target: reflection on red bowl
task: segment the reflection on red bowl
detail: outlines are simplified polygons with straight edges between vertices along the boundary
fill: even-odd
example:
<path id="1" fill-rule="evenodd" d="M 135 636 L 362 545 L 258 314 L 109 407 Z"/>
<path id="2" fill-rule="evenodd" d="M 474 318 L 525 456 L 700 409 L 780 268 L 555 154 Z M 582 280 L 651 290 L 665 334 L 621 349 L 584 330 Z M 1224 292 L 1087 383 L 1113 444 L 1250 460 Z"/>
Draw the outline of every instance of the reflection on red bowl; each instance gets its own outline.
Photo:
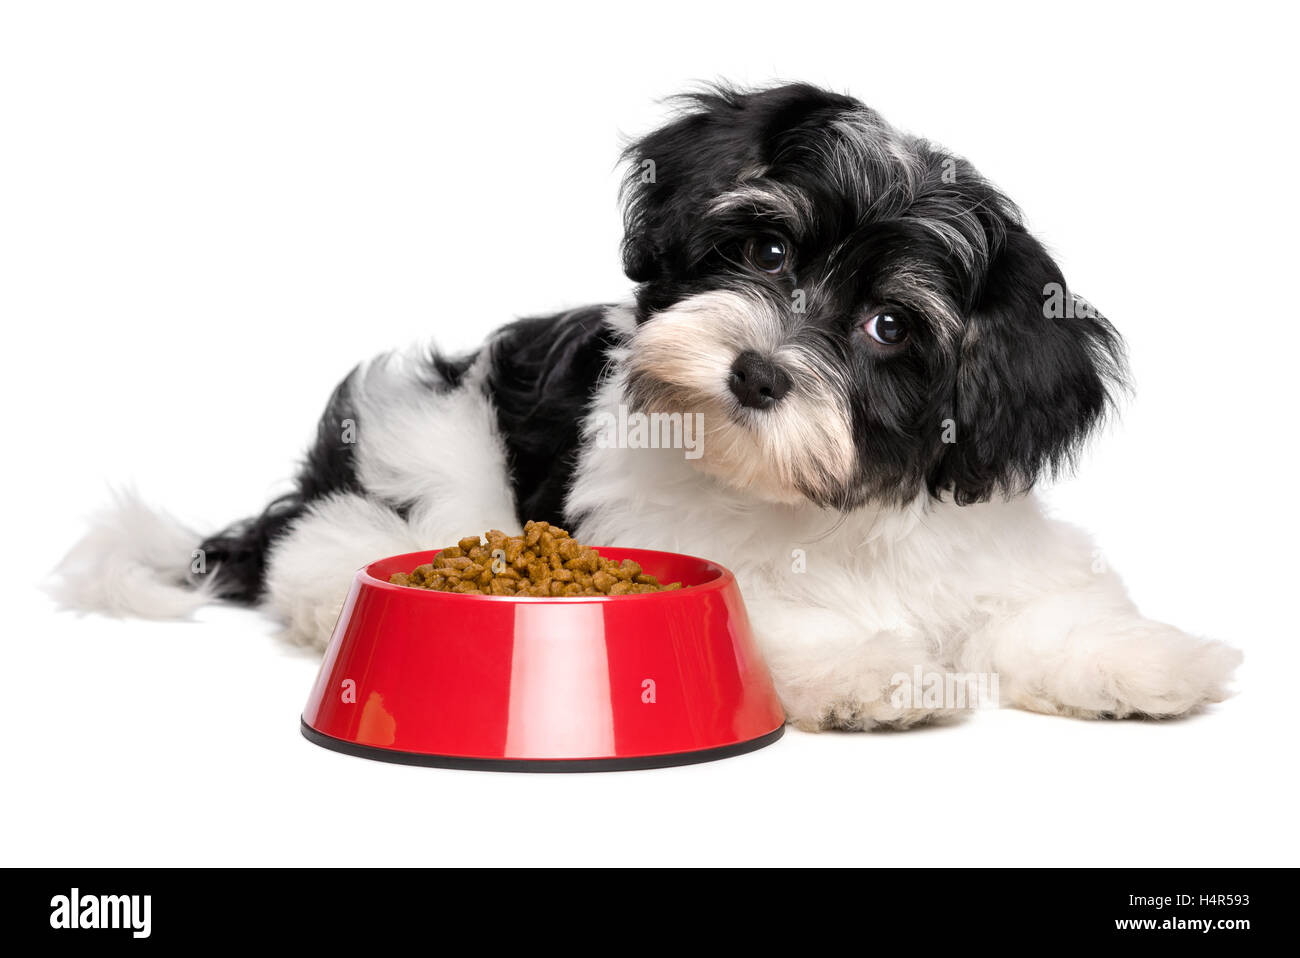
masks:
<path id="1" fill-rule="evenodd" d="M 391 585 L 388 576 L 432 560 L 437 551 L 413 553 L 376 561 L 357 573 L 302 717 L 302 734 L 317 744 L 343 752 L 405 764 L 525 771 L 590 771 L 670 766 L 712 760 L 751 751 L 777 740 L 783 731 L 783 711 L 756 645 L 734 575 L 717 564 L 690 556 L 645 550 L 601 548 L 601 555 L 614 560 L 633 559 L 662 582 L 683 581 L 683 590 L 613 597 L 525 598 L 452 594 Z"/>

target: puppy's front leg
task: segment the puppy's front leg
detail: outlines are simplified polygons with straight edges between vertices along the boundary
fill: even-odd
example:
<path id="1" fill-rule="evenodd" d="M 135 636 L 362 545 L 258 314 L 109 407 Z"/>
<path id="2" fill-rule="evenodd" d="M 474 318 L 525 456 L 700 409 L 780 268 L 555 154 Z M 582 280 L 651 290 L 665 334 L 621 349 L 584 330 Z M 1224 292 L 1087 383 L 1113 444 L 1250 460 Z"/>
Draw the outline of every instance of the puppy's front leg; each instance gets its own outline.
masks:
<path id="1" fill-rule="evenodd" d="M 946 673 L 929 642 L 912 628 L 871 628 L 840 612 L 772 597 L 751 589 L 747 608 L 789 722 L 804 731 L 907 728 L 920 723 L 956 718 L 961 712 L 945 701 L 931 703 L 914 694 L 908 683 L 916 674 L 941 675 Z"/>
<path id="2" fill-rule="evenodd" d="M 1228 697 L 1227 685 L 1242 653 L 1219 642 L 1195 638 L 1170 625 L 1144 618 L 1130 601 L 1117 575 L 1105 569 L 1097 569 L 1075 549 L 1059 549 L 1063 539 L 1081 545 L 1086 541 L 1069 527 L 1048 521 L 1051 532 L 1040 551 L 1033 558 L 1036 567 L 1031 579 L 1017 583 L 1020 600 L 997 612 L 967 638 L 958 657 L 963 669 L 997 673 L 1002 702 L 1033 711 L 1082 717 L 1176 716 Z"/>

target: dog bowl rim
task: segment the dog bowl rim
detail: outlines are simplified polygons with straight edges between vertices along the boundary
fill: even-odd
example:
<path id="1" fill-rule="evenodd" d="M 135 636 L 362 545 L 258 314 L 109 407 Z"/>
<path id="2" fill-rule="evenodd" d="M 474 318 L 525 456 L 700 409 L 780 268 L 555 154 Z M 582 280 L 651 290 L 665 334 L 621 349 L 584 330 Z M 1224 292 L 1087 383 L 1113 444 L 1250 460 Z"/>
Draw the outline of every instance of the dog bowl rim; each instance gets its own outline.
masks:
<path id="1" fill-rule="evenodd" d="M 572 604 L 640 600 L 667 600 L 725 589 L 737 581 L 730 569 L 711 559 L 686 553 L 618 546 L 592 547 L 598 553 L 603 549 L 689 559 L 714 567 L 720 572 L 716 577 L 699 585 L 685 586 L 678 590 L 622 595 L 574 596 L 506 596 L 448 592 L 395 584 L 373 575 L 370 571 L 375 565 L 410 556 L 435 554 L 448 547 L 397 554 L 377 559 L 360 568 L 357 573 L 358 580 L 368 588 L 377 588 L 404 593 L 422 593 L 427 597 L 453 597 L 458 600 L 465 600 L 512 603 Z"/>
<path id="2" fill-rule="evenodd" d="M 707 748 L 636 755 L 575 758 L 509 758 L 462 756 L 409 751 L 356 743 L 324 733 L 310 725 L 304 716 L 300 716 L 300 733 L 312 744 L 344 755 L 394 764 L 466 771 L 541 773 L 583 773 L 654 770 L 713 762 L 759 751 L 782 739 L 788 723 L 783 716 L 777 728 L 752 738 Z"/>

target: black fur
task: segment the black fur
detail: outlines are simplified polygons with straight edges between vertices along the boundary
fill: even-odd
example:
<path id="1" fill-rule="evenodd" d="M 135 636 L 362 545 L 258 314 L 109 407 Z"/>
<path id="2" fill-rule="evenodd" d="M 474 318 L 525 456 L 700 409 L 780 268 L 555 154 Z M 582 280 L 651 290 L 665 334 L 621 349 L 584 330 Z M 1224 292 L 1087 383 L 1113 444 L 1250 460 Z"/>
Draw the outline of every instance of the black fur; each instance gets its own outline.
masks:
<path id="1" fill-rule="evenodd" d="M 605 307 L 591 306 L 552 316 L 524 319 L 509 326 L 491 340 L 487 386 L 495 406 L 499 430 L 505 445 L 519 522 L 541 520 L 561 524 L 567 521 L 562 508 L 576 462 L 582 417 L 607 360 L 607 352 L 614 340 L 603 319 Z"/>
<path id="2" fill-rule="evenodd" d="M 271 544 L 286 532 L 312 502 L 335 492 L 361 491 L 352 455 L 354 445 L 345 441 L 346 420 L 356 424 L 357 416 L 352 397 L 352 388 L 359 371 L 355 368 L 335 389 L 318 424 L 316 437 L 297 473 L 294 490 L 273 500 L 258 516 L 243 520 L 210 537 L 201 544 L 208 576 L 215 577 L 217 596 L 236 601 L 254 604 L 263 595 L 266 558 Z"/>
<path id="3" fill-rule="evenodd" d="M 434 390 L 453 389 L 460 385 L 464 376 L 479 354 L 475 351 L 456 357 L 446 357 L 434 350 L 429 354 L 427 362 L 431 375 L 425 377 L 425 384 Z"/>
<path id="4" fill-rule="evenodd" d="M 1044 308 L 1049 286 L 1065 290 L 1064 277 L 1040 244 L 1026 232 L 1017 207 L 964 160 L 916 137 L 899 133 L 855 99 L 800 83 L 751 93 L 722 87 L 685 97 L 683 115 L 629 147 L 624 190 L 623 267 L 636 286 L 638 322 L 695 294 L 717 290 L 740 291 L 786 313 L 797 290 L 810 293 L 806 312 L 789 324 L 790 335 L 838 386 L 851 423 L 858 466 L 849 480 L 814 475 L 801 492 L 820 505 L 849 510 L 871 500 L 899 502 L 927 492 L 966 504 L 1020 492 L 1066 464 L 1107 408 L 1111 389 L 1123 379 L 1122 342 L 1106 320 L 1093 312 L 1054 318 Z M 494 405 L 514 492 L 517 517 L 573 524 L 563 507 L 578 457 L 581 421 L 616 337 L 604 323 L 604 306 L 514 322 L 489 340 L 483 384 Z M 342 442 L 343 420 L 358 419 L 351 395 L 355 371 L 333 394 L 292 493 L 275 500 L 264 512 L 202 543 L 222 596 L 252 602 L 262 595 L 267 549 L 320 496 L 360 489 L 349 444 Z M 788 241 L 796 265 L 784 275 L 758 274 L 743 261 L 746 240 L 774 233 Z M 433 390 L 461 388 L 480 353 L 450 359 L 434 353 L 427 358 L 426 384 Z M 911 337 L 897 349 L 880 349 L 863 334 L 865 320 L 884 309 L 908 321 Z M 673 387 L 634 379 L 628 385 L 634 406 Z M 718 201 L 758 181 L 768 192 L 756 200 Z M 771 197 L 797 196 L 787 210 Z"/>
<path id="5" fill-rule="evenodd" d="M 685 114 L 626 150 L 624 268 L 636 282 L 640 321 L 700 292 L 730 288 L 756 294 L 786 315 L 796 289 L 810 294 L 806 314 L 791 322 L 792 337 L 829 369 L 853 371 L 847 396 L 860 461 L 857 477 L 832 489 L 812 483 L 804 494 L 826 506 L 848 510 L 869 500 L 902 502 L 924 491 L 967 504 L 1025 490 L 1040 476 L 1065 466 L 1107 408 L 1111 389 L 1123 383 L 1123 347 L 1117 334 L 1101 315 L 1049 319 L 1044 310 L 1049 283 L 1066 289 L 1058 267 L 1025 230 L 1017 207 L 963 159 L 893 128 L 856 100 L 800 83 L 750 93 L 722 87 L 683 98 Z M 791 223 L 780 212 L 749 201 L 714 210 L 717 198 L 755 181 L 788 189 L 804 199 L 806 215 Z M 795 268 L 782 276 L 761 275 L 743 262 L 745 240 L 769 233 L 781 235 L 796 252 Z M 864 320 L 880 309 L 909 318 L 913 335 L 905 347 L 887 352 L 871 347 L 861 333 Z M 632 382 L 633 397 L 663 396 L 672 384 Z M 848 131 L 835 125 L 851 117 Z"/>
<path id="6" fill-rule="evenodd" d="M 635 282 L 648 284 L 637 292 L 651 306 L 663 280 L 675 284 L 698 276 L 699 259 L 714 251 L 711 237 L 700 235 L 700 213 L 709 201 L 735 186 L 744 170 L 779 162 L 802 130 L 816 129 L 831 117 L 860 105 L 855 100 L 804 84 L 794 84 L 747 94 L 723 86 L 677 98 L 686 114 L 631 145 L 623 155 L 630 161 L 623 189 L 625 234 L 622 246 L 624 272 Z M 653 163 L 653 178 L 647 178 L 646 160 Z"/>
<path id="7" fill-rule="evenodd" d="M 604 306 L 594 306 L 546 317 L 524 319 L 504 327 L 490 342 L 487 377 L 483 387 L 490 392 L 507 456 L 519 519 L 544 519 L 558 524 L 564 522 L 563 503 L 576 460 L 581 416 L 604 367 L 613 338 L 603 322 Z M 255 604 L 264 593 L 267 555 L 274 541 L 287 533 L 312 502 L 339 491 L 366 494 L 357 477 L 353 455 L 354 445 L 344 441 L 345 421 L 351 420 L 358 435 L 362 427 L 351 395 L 358 370 L 354 370 L 335 390 L 317 427 L 317 435 L 297 474 L 293 491 L 272 501 L 261 514 L 237 523 L 201 543 L 209 573 L 215 577 L 219 597 Z M 442 391 L 460 387 L 477 354 L 451 358 L 432 352 L 427 359 L 427 388 Z M 386 506 L 404 517 L 409 504 L 384 502 Z"/>
<path id="8" fill-rule="evenodd" d="M 982 295 L 971 314 L 956 377 L 953 411 L 957 439 L 929 476 L 931 491 L 951 489 L 958 504 L 985 501 L 996 493 L 1012 495 L 1027 491 L 1043 473 L 1055 474 L 1071 464 L 1080 438 L 1086 435 L 1109 409 L 1111 384 L 1123 381 L 1123 345 L 1112 326 L 1082 303 L 1064 316 L 1044 315 L 1044 288 L 1065 289 L 1065 278 L 1040 243 L 1022 229 L 1011 229 L 989 269 Z"/>

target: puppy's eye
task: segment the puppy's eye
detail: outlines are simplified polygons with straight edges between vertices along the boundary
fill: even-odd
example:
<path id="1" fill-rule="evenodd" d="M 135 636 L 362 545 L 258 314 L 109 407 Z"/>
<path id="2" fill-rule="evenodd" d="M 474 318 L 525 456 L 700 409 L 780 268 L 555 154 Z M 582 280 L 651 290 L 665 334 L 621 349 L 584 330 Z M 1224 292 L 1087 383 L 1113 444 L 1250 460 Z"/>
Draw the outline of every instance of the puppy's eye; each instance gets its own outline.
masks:
<path id="1" fill-rule="evenodd" d="M 753 267 L 765 273 L 774 274 L 783 272 L 787 267 L 789 259 L 785 242 L 778 237 L 767 235 L 762 235 L 749 239 L 745 248 L 746 259 Z"/>
<path id="2" fill-rule="evenodd" d="M 903 318 L 890 313 L 882 312 L 875 315 L 865 324 L 864 329 L 868 336 L 876 342 L 886 346 L 899 346 L 907 340 L 909 333 L 908 324 Z"/>

